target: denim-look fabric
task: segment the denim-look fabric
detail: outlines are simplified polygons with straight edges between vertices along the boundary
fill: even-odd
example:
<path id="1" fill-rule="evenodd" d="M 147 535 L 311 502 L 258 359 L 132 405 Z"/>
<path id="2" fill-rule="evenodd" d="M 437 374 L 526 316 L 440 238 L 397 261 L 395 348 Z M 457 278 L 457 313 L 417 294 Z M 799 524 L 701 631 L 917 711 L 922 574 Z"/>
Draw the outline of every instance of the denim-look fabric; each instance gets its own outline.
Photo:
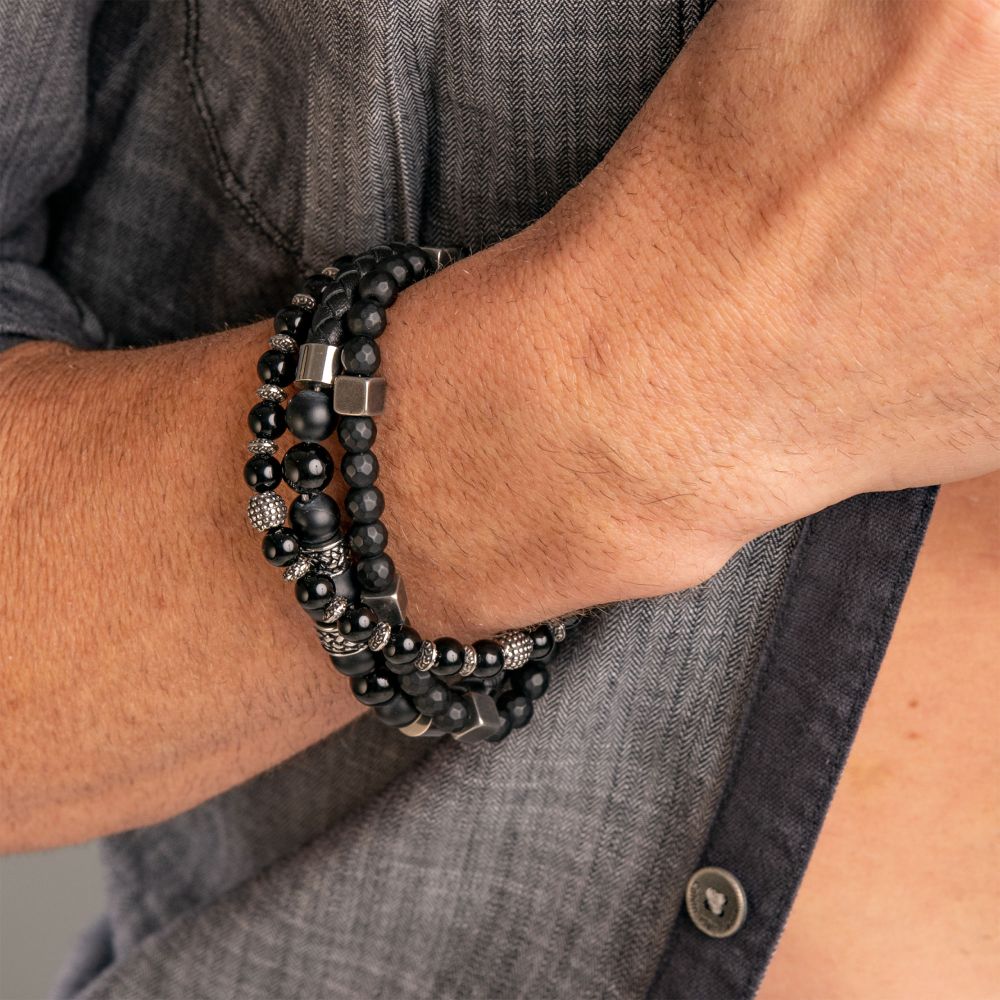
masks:
<path id="1" fill-rule="evenodd" d="M 929 490 L 856 498 L 753 541 L 710 581 L 683 593 L 604 608 L 573 634 L 533 725 L 496 748 L 409 741 L 367 717 L 262 776 L 168 822 L 107 839 L 108 914 L 85 938 L 59 992 L 66 997 L 192 998 L 659 997 L 725 1000 L 752 996 L 788 912 L 887 642 L 932 503 Z M 44 337 L 94 349 L 177 340 L 274 312 L 301 276 L 341 253 L 392 238 L 479 244 L 500 238 L 531 222 L 598 162 L 658 81 L 703 13 L 699 1 L 496 0 L 492 2 L 215 0 L 113 3 L 0 0 L 0 347 Z M 681 910 L 685 879 L 701 864 L 723 864 L 742 880 L 750 900 L 746 927 L 724 942 L 701 936 Z"/>

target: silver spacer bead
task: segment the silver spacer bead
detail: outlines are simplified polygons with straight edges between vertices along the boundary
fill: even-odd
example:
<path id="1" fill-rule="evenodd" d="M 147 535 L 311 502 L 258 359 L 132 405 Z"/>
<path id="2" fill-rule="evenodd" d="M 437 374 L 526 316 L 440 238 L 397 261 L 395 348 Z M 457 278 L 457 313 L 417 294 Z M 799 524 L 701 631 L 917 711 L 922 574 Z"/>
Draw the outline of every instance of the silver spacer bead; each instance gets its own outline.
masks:
<path id="1" fill-rule="evenodd" d="M 293 582 L 300 579 L 309 572 L 311 568 L 311 561 L 306 557 L 299 555 L 294 561 L 285 568 L 283 576 L 286 581 Z"/>
<path id="2" fill-rule="evenodd" d="M 528 660 L 533 648 L 533 643 L 530 637 L 526 632 L 519 630 L 508 630 L 497 636 L 494 640 L 503 648 L 505 669 L 512 670 L 522 668 Z"/>
<path id="3" fill-rule="evenodd" d="M 295 307 L 311 310 L 315 308 L 316 302 L 312 296 L 306 293 L 297 293 L 292 298 L 291 305 Z"/>
<path id="4" fill-rule="evenodd" d="M 303 555 L 308 556 L 317 571 L 329 576 L 335 576 L 347 569 L 347 555 L 344 543 L 341 538 L 318 549 L 309 549 L 303 550 Z"/>
<path id="5" fill-rule="evenodd" d="M 366 648 L 366 645 L 344 637 L 336 625 L 323 625 L 317 624 L 316 631 L 324 650 L 330 654 L 345 654 L 357 652 Z"/>
<path id="6" fill-rule="evenodd" d="M 252 526 L 259 531 L 266 531 L 272 528 L 281 526 L 285 521 L 287 510 L 284 499 L 276 493 L 268 491 L 256 494 L 250 498 L 247 508 L 247 516 Z"/>
<path id="7" fill-rule="evenodd" d="M 467 677 L 472 675 L 477 665 L 477 655 L 475 649 L 470 645 L 464 646 L 464 657 L 463 664 L 459 672 L 459 677 Z"/>
<path id="8" fill-rule="evenodd" d="M 390 639 L 392 628 L 387 622 L 379 622 L 376 626 L 371 637 L 368 639 L 368 648 L 373 651 L 378 652 L 386 647 Z"/>
<path id="9" fill-rule="evenodd" d="M 565 625 L 561 619 L 553 619 L 546 622 L 553 631 L 555 642 L 561 642 L 565 640 L 567 634 L 567 630 Z"/>
<path id="10" fill-rule="evenodd" d="M 436 665 L 439 655 L 437 648 L 433 641 L 428 640 L 424 640 L 421 644 L 420 652 L 415 663 L 416 670 L 424 672 L 429 671 Z"/>
<path id="11" fill-rule="evenodd" d="M 347 599 L 341 596 L 335 596 L 326 607 L 322 616 L 321 622 L 331 624 L 337 622 L 343 615 L 346 611 L 349 605 Z"/>
<path id="12" fill-rule="evenodd" d="M 269 345 L 274 349 L 286 353 L 293 353 L 297 348 L 297 344 L 294 338 L 287 334 L 274 334 L 269 339 Z"/>
<path id="13" fill-rule="evenodd" d="M 269 384 L 263 384 L 255 391 L 259 398 L 265 401 L 278 402 L 283 401 L 286 395 L 285 391 L 278 386 Z"/>
<path id="14" fill-rule="evenodd" d="M 247 449 L 251 454 L 258 455 L 273 455 L 277 450 L 277 446 L 274 441 L 260 438 L 257 438 L 248 443 Z"/>
<path id="15" fill-rule="evenodd" d="M 330 266 L 322 269 L 321 274 L 327 277 L 335 278 L 339 275 L 340 271 L 338 268 Z"/>

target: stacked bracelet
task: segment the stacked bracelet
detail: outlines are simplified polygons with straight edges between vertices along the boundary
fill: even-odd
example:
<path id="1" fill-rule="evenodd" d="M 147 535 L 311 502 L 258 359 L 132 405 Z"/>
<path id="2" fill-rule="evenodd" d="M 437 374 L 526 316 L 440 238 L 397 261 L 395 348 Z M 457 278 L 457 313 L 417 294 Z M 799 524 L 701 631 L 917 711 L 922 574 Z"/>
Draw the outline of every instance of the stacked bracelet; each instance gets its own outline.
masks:
<path id="1" fill-rule="evenodd" d="M 546 692 L 549 676 L 546 667 L 577 616 L 550 621 L 465 645 L 449 637 L 425 641 L 408 622 L 404 583 L 387 551 L 388 532 L 382 519 L 385 501 L 376 483 L 380 467 L 373 448 L 386 395 L 386 382 L 378 373 L 381 357 L 378 340 L 386 326 L 386 311 L 403 289 L 464 255 L 466 251 L 393 244 L 335 261 L 332 267 L 305 280 L 306 289 L 275 317 L 275 332 L 257 366 L 262 383 L 247 422 L 254 435 L 243 476 L 255 492 L 248 505 L 249 521 L 264 534 L 263 555 L 294 583 L 297 600 L 313 621 L 321 642 L 336 669 L 350 678 L 353 694 L 383 721 L 414 737 L 450 734 L 462 742 L 499 741 L 531 720 L 534 702 Z M 344 451 L 340 470 L 346 486 L 347 532 L 342 534 L 339 507 L 325 491 L 334 476 L 334 460 L 322 442 L 336 434 Z M 287 429 L 299 440 L 279 462 L 275 441 Z M 289 509 L 275 488 L 283 481 L 299 495 Z M 294 382 L 299 390 L 284 409 L 286 389 Z"/>

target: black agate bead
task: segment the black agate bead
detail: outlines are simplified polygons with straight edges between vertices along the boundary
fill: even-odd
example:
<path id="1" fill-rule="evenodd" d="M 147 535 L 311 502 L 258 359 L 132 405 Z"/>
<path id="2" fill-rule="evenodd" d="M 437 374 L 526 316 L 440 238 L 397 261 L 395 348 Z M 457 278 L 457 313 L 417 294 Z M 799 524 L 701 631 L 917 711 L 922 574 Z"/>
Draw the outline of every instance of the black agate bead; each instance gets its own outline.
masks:
<path id="1" fill-rule="evenodd" d="M 300 345 L 304 341 L 309 329 L 311 320 L 309 312 L 297 307 L 288 307 L 279 310 L 274 319 L 274 329 L 276 334 L 292 336 Z"/>
<path id="2" fill-rule="evenodd" d="M 308 610 L 317 610 L 325 607 L 335 597 L 335 590 L 333 580 L 324 574 L 308 573 L 296 581 L 295 590 L 296 598 L 301 606 Z"/>
<path id="3" fill-rule="evenodd" d="M 415 669 L 413 665 L 417 659 L 420 651 L 422 639 L 413 627 L 403 626 L 392 632 L 388 643 L 383 651 L 384 658 L 390 669 L 397 674 L 408 674 Z"/>
<path id="4" fill-rule="evenodd" d="M 529 632 L 529 636 L 532 642 L 532 650 L 528 657 L 533 661 L 547 662 L 552 658 L 556 646 L 553 629 L 547 623 L 538 625 Z"/>
<path id="5" fill-rule="evenodd" d="M 324 492 L 299 496 L 291 505 L 289 513 L 291 525 L 301 542 L 307 547 L 316 547 L 335 540 L 340 534 L 339 510 L 335 501 Z"/>
<path id="6" fill-rule="evenodd" d="M 300 493 L 312 493 L 323 490 L 330 482 L 333 476 L 333 460 L 325 448 L 317 443 L 299 443 L 286 452 L 283 463 L 284 479 L 292 489 Z"/>
<path id="7" fill-rule="evenodd" d="M 273 490 L 280 484 L 282 477 L 282 471 L 281 464 L 274 455 L 255 455 L 248 460 L 244 467 L 244 478 L 248 486 L 258 492 Z"/>
<path id="8" fill-rule="evenodd" d="M 495 641 L 487 639 L 477 641 L 473 644 L 476 654 L 476 665 L 473 676 L 482 679 L 494 677 L 503 670 L 504 662 L 503 648 Z"/>
<path id="9" fill-rule="evenodd" d="M 464 660 L 464 646 L 457 640 L 450 637 L 442 637 L 434 641 L 438 652 L 438 659 L 432 671 L 439 677 L 452 677 L 461 670 Z"/>
<path id="10" fill-rule="evenodd" d="M 332 434 L 336 424 L 336 416 L 330 395 L 322 390 L 306 389 L 299 392 L 289 401 L 285 415 L 288 428 L 296 437 L 305 442 L 326 440 Z"/>
<path id="11" fill-rule="evenodd" d="M 296 372 L 297 360 L 294 354 L 274 350 L 270 350 L 262 354 L 258 361 L 257 368 L 258 375 L 263 382 L 281 387 L 289 386 L 294 379 Z"/>
<path id="12" fill-rule="evenodd" d="M 377 614 L 367 606 L 362 604 L 350 606 L 339 620 L 337 624 L 340 632 L 344 637 L 358 643 L 364 643 L 370 638 L 378 622 Z"/>
<path id="13" fill-rule="evenodd" d="M 371 706 L 382 704 L 390 700 L 396 693 L 393 677 L 382 667 L 378 667 L 363 676 L 351 678 L 351 689 L 357 700 L 364 704 Z"/>
<path id="14" fill-rule="evenodd" d="M 248 417 L 248 426 L 251 432 L 257 437 L 270 440 L 280 437 L 285 429 L 286 423 L 284 410 L 278 403 L 263 401 L 255 405 L 250 411 Z"/>
<path id="15" fill-rule="evenodd" d="M 291 564 L 298 557 L 300 550 L 299 542 L 294 533 L 286 527 L 275 527 L 265 533 L 262 543 L 262 551 L 267 562 L 273 566 L 282 567 Z"/>
<path id="16" fill-rule="evenodd" d="M 408 725 L 416 720 L 419 713 L 410 700 L 403 693 L 397 693 L 393 698 L 383 704 L 374 706 L 375 715 L 384 723 L 397 728 Z"/>

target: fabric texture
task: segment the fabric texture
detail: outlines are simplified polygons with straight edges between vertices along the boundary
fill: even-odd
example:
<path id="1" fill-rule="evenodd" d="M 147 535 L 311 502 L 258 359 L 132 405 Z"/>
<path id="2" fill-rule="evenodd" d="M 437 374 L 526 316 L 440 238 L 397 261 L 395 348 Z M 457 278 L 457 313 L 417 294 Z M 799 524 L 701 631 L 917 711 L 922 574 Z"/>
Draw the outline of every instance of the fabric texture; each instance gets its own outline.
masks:
<path id="1" fill-rule="evenodd" d="M 108 914 L 84 940 L 58 991 L 64 998 L 179 998 L 636 997 L 734 998 L 753 995 L 801 876 L 891 628 L 930 507 L 930 494 L 915 491 L 856 500 L 752 541 L 707 583 L 682 593 L 607 607 L 587 619 L 567 644 L 534 724 L 497 748 L 411 741 L 367 718 L 248 783 L 172 820 L 107 839 Z M 19 40 L 0 54 L 0 348 L 43 337 L 90 348 L 120 348 L 183 339 L 273 313 L 303 275 L 345 252 L 390 239 L 485 244 L 528 225 L 596 165 L 649 94 L 705 11 L 699 0 L 441 2 L 300 0 L 112 0 L 64 5 L 47 0 L 0 0 L 0 36 Z M 746 881 L 751 902 L 747 927 L 725 943 L 700 937 L 681 910 L 685 879 L 702 863 L 723 863 Z"/>

